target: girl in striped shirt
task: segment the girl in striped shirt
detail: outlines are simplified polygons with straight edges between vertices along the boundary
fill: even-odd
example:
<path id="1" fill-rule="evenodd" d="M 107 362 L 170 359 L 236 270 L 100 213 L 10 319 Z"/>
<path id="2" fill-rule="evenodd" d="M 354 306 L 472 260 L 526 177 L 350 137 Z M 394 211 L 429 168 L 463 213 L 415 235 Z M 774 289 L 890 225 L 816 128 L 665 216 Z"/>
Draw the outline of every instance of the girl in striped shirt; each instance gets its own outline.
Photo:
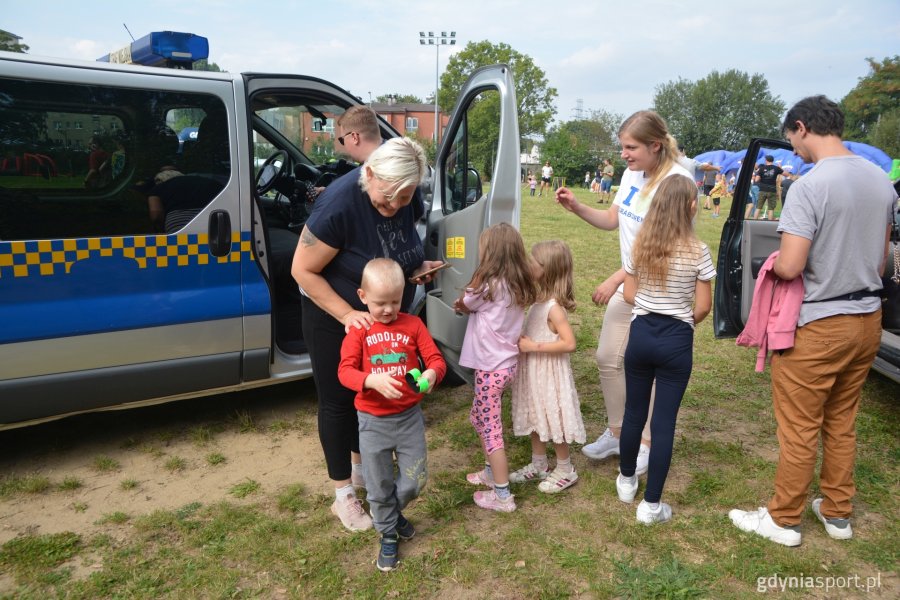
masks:
<path id="1" fill-rule="evenodd" d="M 624 358 L 626 385 L 626 406 L 620 441 L 620 472 L 616 481 L 618 497 L 625 502 L 632 502 L 637 492 L 638 479 L 635 473 L 641 434 L 647 420 L 653 385 L 656 381 L 655 402 L 650 426 L 653 443 L 650 449 L 648 477 L 644 497 L 636 511 L 637 520 L 647 524 L 669 521 L 672 513 L 670 505 L 659 501 L 670 465 L 677 414 L 691 373 L 694 326 L 707 316 L 711 307 L 711 280 L 715 275 L 708 246 L 696 237 L 693 227 L 697 196 L 695 183 L 683 175 L 670 175 L 660 183 L 651 206 L 635 239 L 630 258 L 625 261 L 624 299 L 634 306 L 628 343 Z"/>

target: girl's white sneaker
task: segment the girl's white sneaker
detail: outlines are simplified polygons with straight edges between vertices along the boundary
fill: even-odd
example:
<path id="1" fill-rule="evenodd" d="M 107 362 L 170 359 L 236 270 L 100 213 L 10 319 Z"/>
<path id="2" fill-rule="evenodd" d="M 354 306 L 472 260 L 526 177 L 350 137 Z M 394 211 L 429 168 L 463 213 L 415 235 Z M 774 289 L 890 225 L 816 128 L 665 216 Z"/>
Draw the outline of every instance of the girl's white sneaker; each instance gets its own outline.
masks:
<path id="1" fill-rule="evenodd" d="M 646 524 L 663 523 L 669 521 L 672 516 L 672 511 L 670 506 L 663 502 L 658 503 L 658 506 L 655 511 L 644 499 L 638 506 L 636 512 L 636 517 L 637 521 Z"/>

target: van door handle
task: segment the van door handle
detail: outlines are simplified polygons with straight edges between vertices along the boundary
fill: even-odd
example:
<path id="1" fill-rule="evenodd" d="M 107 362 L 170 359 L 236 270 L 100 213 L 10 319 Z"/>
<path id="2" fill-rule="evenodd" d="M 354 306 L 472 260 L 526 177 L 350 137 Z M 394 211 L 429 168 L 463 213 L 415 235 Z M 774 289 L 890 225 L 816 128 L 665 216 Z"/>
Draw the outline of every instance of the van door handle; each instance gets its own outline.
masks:
<path id="1" fill-rule="evenodd" d="M 231 232 L 230 217 L 228 212 L 224 210 L 215 210 L 211 212 L 209 219 L 209 248 L 212 255 L 219 257 L 227 255 L 231 249 Z"/>
<path id="2" fill-rule="evenodd" d="M 437 247 L 438 243 L 438 232 L 436 231 L 432 231 L 430 235 L 430 244 L 435 247 Z"/>

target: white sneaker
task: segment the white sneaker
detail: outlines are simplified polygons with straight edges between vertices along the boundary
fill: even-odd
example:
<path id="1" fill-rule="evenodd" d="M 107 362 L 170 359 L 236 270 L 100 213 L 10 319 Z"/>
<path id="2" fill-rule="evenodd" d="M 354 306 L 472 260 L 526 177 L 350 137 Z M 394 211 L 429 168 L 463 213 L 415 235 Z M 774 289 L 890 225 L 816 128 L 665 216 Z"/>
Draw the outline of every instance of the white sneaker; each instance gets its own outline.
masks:
<path id="1" fill-rule="evenodd" d="M 822 498 L 817 498 L 812 503 L 812 510 L 816 517 L 821 521 L 825 528 L 826 532 L 831 538 L 840 540 L 851 539 L 853 534 L 851 525 L 848 518 L 826 518 L 821 513 L 821 508 Z"/>
<path id="2" fill-rule="evenodd" d="M 578 479 L 578 474 L 573 470 L 567 473 L 556 468 L 547 476 L 545 480 L 539 483 L 538 488 L 541 492 L 552 494 L 559 492 L 575 484 Z"/>
<path id="3" fill-rule="evenodd" d="M 650 448 L 641 442 L 636 461 L 636 468 L 635 475 L 642 475 L 648 472 Z"/>
<path id="4" fill-rule="evenodd" d="M 779 544 L 792 547 L 801 545 L 801 533 L 794 527 L 781 527 L 774 522 L 765 507 L 761 507 L 756 511 L 746 511 L 734 509 L 729 512 L 729 516 L 735 526 L 744 531 L 757 534 Z"/>
<path id="5" fill-rule="evenodd" d="M 650 505 L 643 499 L 638 506 L 636 512 L 636 520 L 645 524 L 664 523 L 670 520 L 672 516 L 672 511 L 670 506 L 663 502 L 658 503 L 657 509 L 653 510 Z"/>
<path id="6" fill-rule="evenodd" d="M 538 469 L 533 463 L 528 463 L 527 465 L 513 472 L 509 473 L 509 481 L 513 483 L 524 483 L 532 481 L 542 481 L 546 479 L 551 472 L 549 465 L 543 470 Z"/>
<path id="7" fill-rule="evenodd" d="M 349 530 L 355 532 L 371 529 L 373 525 L 371 517 L 364 511 L 361 500 L 356 497 L 354 493 L 349 493 L 342 499 L 336 499 L 331 506 L 331 512 L 340 519 L 344 527 Z"/>
<path id="8" fill-rule="evenodd" d="M 632 503 L 637 492 L 638 486 L 638 480 L 636 474 L 634 477 L 634 484 L 629 484 L 624 476 L 620 473 L 619 473 L 616 480 L 616 488 L 619 499 L 623 502 Z"/>
<path id="9" fill-rule="evenodd" d="M 592 459 L 599 460 L 604 459 L 610 456 L 619 454 L 619 439 L 613 436 L 611 431 L 608 427 L 601 436 L 599 436 L 595 442 L 585 445 L 582 449 L 583 454 Z"/>

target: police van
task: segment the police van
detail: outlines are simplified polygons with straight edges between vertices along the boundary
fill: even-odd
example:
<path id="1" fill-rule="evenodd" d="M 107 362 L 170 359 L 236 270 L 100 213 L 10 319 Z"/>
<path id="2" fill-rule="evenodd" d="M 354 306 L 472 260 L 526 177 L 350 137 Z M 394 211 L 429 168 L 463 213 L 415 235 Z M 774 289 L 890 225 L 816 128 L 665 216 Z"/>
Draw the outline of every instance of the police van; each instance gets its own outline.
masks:
<path id="1" fill-rule="evenodd" d="M 204 72 L 109 62 L 87 62 L 0 52 L 0 429 L 83 412 L 130 407 L 269 385 L 312 375 L 300 327 L 300 294 L 289 272 L 292 256 L 308 210 L 307 187 L 325 186 L 351 167 L 334 144 L 336 118 L 359 100 L 343 88 L 318 78 L 291 74 Z M 479 232 L 496 222 L 520 223 L 519 138 L 513 78 L 507 66 L 497 65 L 475 71 L 461 92 L 438 150 L 432 176 L 424 191 L 426 210 L 419 227 L 427 258 L 451 263 L 428 289 L 420 288 L 413 311 L 424 318 L 451 368 L 464 377 L 458 363 L 466 321 L 451 306 L 477 266 Z M 153 186 L 168 170 L 194 176 L 196 188 L 177 220 L 151 212 Z M 152 60 L 170 63 L 194 58 L 195 43 L 161 31 L 141 51 Z M 497 121 L 470 128 L 469 116 L 482 101 L 500 105 Z M 386 121 L 381 122 L 383 138 L 400 135 Z M 490 164 L 491 173 L 478 173 L 475 164 Z"/>

